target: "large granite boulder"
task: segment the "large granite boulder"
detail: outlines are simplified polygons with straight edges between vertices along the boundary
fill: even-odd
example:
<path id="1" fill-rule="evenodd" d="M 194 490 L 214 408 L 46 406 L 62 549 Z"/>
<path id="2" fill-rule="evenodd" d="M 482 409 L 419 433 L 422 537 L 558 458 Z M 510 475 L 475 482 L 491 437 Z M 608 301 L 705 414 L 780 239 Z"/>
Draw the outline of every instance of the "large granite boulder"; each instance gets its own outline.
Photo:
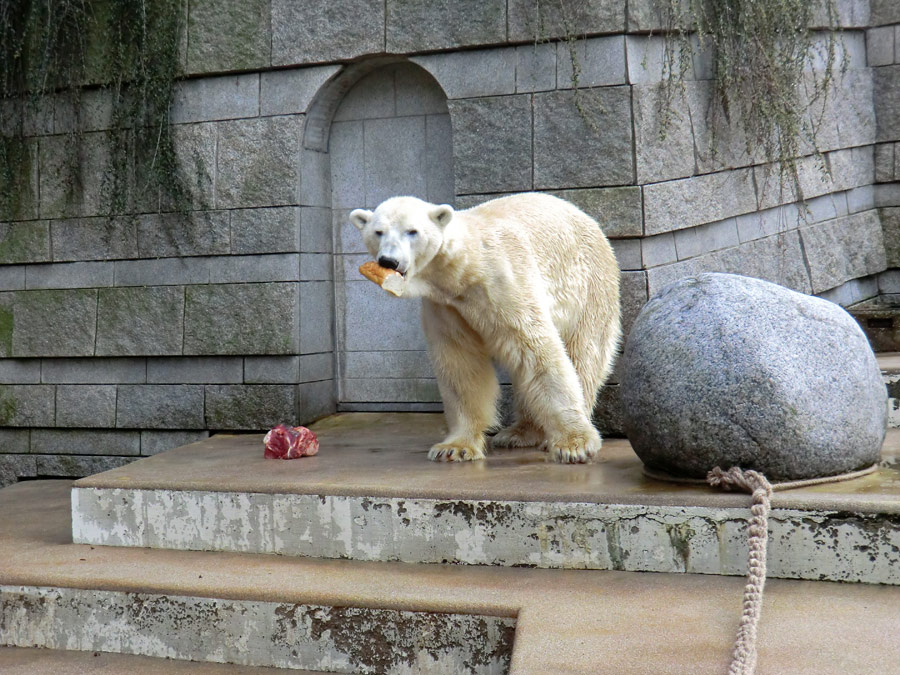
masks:
<path id="1" fill-rule="evenodd" d="M 668 284 L 644 306 L 633 327 L 625 348 L 621 389 L 627 434 L 638 456 L 648 467 L 680 476 L 703 477 L 714 465 L 763 471 L 770 480 L 789 480 L 833 475 L 865 467 L 878 461 L 886 427 L 886 390 L 873 352 L 857 323 L 838 305 L 761 280 L 729 274 L 704 274 Z"/>

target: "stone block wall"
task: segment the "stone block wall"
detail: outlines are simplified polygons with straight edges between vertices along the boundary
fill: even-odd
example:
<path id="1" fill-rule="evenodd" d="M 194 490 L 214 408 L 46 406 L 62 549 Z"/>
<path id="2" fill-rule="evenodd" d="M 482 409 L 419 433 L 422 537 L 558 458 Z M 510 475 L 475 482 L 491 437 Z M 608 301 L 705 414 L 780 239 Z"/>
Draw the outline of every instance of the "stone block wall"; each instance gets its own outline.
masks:
<path id="1" fill-rule="evenodd" d="M 707 114 L 713 94 L 709 63 L 698 56 L 663 140 L 657 112 L 663 47 L 656 1 L 591 0 L 574 5 L 563 0 L 466 0 L 443 5 L 423 0 L 249 0 L 189 3 L 181 55 L 185 72 L 171 113 L 179 151 L 194 189 L 192 212 L 182 216 L 160 196 L 139 200 L 131 214 L 114 213 L 102 162 L 109 154 L 109 105 L 99 90 L 86 91 L 87 124 L 76 191 L 67 191 L 70 113 L 63 102 L 25 112 L 30 173 L 21 177 L 15 219 L 0 224 L 0 476 L 83 475 L 221 431 L 255 431 L 280 421 L 305 422 L 335 410 L 439 409 L 440 403 L 422 343 L 414 304 L 400 302 L 385 311 L 354 271 L 363 255 L 345 216 L 351 207 L 375 205 L 391 188 L 464 208 L 506 194 L 538 189 L 571 200 L 599 221 L 615 247 L 623 274 L 625 331 L 651 293 L 680 276 L 711 270 L 745 273 L 849 304 L 884 291 L 897 257 L 900 155 L 897 9 L 891 0 L 839 0 L 845 70 L 821 109 L 821 163 L 811 151 L 799 161 L 800 185 L 781 187 L 738 135 L 719 128 L 715 154 Z M 607 431 L 619 428 L 615 377 L 598 404 L 598 423 Z M 387 323 L 389 338 L 375 348 L 361 337 L 373 322 Z M 574 24 L 579 40 L 564 39 Z"/>

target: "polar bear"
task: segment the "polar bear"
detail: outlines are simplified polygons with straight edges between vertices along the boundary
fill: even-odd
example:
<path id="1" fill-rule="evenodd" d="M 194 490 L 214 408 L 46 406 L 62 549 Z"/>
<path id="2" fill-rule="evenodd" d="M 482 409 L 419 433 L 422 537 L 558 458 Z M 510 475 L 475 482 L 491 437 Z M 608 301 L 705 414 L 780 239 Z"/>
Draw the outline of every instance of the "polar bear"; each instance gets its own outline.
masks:
<path id="1" fill-rule="evenodd" d="M 373 211 L 358 209 L 349 214 L 351 222 L 361 231 L 366 247 L 380 265 L 400 272 L 406 280 L 404 296 L 422 297 L 422 323 L 450 431 L 445 439 L 430 449 L 429 459 L 452 461 L 484 459 L 487 431 L 496 426 L 499 387 L 491 359 L 503 365 L 511 375 L 516 411 L 513 425 L 493 436 L 494 447 L 542 446 L 556 462 L 589 463 L 601 446 L 601 437 L 590 421 L 596 394 L 611 371 L 621 335 L 619 300 L 619 270 L 613 250 L 596 222 L 567 201 L 545 194 L 527 193 L 498 198 L 459 212 L 448 205 L 435 205 L 413 197 L 391 197 Z"/>

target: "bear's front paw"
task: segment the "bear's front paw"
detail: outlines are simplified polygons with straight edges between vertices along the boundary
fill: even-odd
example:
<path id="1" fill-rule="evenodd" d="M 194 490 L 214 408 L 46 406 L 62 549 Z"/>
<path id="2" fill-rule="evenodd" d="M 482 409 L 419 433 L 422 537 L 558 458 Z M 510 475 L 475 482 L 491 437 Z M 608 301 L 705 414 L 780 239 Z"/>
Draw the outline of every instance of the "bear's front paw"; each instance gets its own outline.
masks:
<path id="1" fill-rule="evenodd" d="M 552 460 L 556 462 L 570 464 L 591 462 L 601 448 L 602 442 L 598 433 L 592 434 L 573 434 L 557 439 L 547 441 L 545 448 L 549 453 Z"/>
<path id="2" fill-rule="evenodd" d="M 440 443 L 433 446 L 429 451 L 428 458 L 433 461 L 468 461 L 484 459 L 486 454 L 483 449 L 472 444 L 454 443 Z"/>

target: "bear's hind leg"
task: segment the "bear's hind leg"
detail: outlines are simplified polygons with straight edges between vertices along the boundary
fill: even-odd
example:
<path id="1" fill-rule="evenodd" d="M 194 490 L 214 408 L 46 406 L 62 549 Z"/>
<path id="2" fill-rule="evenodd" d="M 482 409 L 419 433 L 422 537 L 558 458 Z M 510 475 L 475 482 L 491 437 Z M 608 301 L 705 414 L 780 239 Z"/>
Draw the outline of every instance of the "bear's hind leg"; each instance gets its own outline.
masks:
<path id="1" fill-rule="evenodd" d="M 422 306 L 423 326 L 444 407 L 449 429 L 447 437 L 429 450 L 429 459 L 437 461 L 460 461 L 484 459 L 486 446 L 485 431 L 496 424 L 496 402 L 499 395 L 499 388 L 492 364 L 481 339 L 455 310 L 423 299 Z"/>
<path id="2" fill-rule="evenodd" d="M 515 412 L 513 423 L 509 426 L 502 429 L 491 439 L 491 446 L 501 448 L 535 447 L 541 445 L 544 440 L 544 434 L 540 427 L 533 420 L 519 394 L 520 385 L 514 378 L 513 389 Z"/>

